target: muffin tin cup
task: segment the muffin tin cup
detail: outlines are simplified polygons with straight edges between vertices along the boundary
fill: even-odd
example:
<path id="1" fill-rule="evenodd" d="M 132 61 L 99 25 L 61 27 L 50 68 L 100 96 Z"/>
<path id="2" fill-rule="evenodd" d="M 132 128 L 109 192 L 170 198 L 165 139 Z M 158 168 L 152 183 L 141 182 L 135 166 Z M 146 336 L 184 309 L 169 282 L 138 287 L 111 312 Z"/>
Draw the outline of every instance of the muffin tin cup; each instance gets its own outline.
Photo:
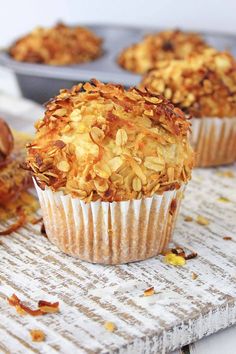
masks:
<path id="1" fill-rule="evenodd" d="M 153 197 L 136 200 L 117 202 L 105 202 L 99 201 L 86 203 L 78 198 L 73 198 L 69 195 L 65 195 L 61 192 L 54 192 L 47 188 L 43 191 L 34 180 L 42 210 L 45 227 L 48 238 L 54 244 L 62 251 L 70 255 L 92 263 L 111 264 L 119 264 L 143 260 L 160 254 L 167 246 L 171 239 L 184 189 L 184 185 L 178 190 L 167 191 L 160 195 L 154 195 Z"/>
<path id="2" fill-rule="evenodd" d="M 192 132 L 190 140 L 193 147 L 196 153 L 196 167 L 206 167 L 215 166 L 234 163 L 236 160 L 236 117 L 230 118 L 207 117 L 203 118 L 192 118 Z"/>

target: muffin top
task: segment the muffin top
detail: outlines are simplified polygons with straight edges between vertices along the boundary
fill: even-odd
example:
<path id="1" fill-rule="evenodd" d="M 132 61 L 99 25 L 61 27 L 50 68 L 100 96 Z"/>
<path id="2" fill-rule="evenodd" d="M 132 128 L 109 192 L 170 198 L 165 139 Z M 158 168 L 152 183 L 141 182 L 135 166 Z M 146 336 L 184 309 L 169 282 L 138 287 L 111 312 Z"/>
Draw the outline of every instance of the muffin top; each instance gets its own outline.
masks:
<path id="1" fill-rule="evenodd" d="M 89 83 L 79 84 L 70 90 L 61 90 L 59 94 L 46 105 L 46 111 L 44 117 L 36 123 L 36 135 L 32 143 L 27 146 L 28 154 L 26 164 L 33 173 L 41 188 L 48 186 L 54 191 L 60 190 L 75 197 L 82 199 L 86 202 L 99 200 L 108 201 L 118 201 L 136 199 L 177 188 L 190 179 L 193 160 L 193 153 L 188 141 L 188 133 L 190 124 L 180 109 L 176 108 L 162 96 L 132 88 L 127 91 L 120 85 L 106 84 L 93 80 Z"/>
<path id="2" fill-rule="evenodd" d="M 193 53 L 201 53 L 205 48 L 210 47 L 205 42 L 197 33 L 183 32 L 179 30 L 171 30 L 145 36 L 141 42 L 124 49 L 118 58 L 118 62 L 123 68 L 132 72 L 142 74 L 155 67 L 160 60 L 182 59 Z"/>
<path id="3" fill-rule="evenodd" d="M 32 32 L 19 39 L 10 47 L 9 52 L 12 57 L 16 60 L 19 61 L 35 63 L 42 63 L 50 65 L 66 65 L 87 62 L 95 59 L 102 54 L 102 40 L 99 38 L 92 32 L 86 28 L 82 27 L 70 27 L 63 24 L 58 24 L 51 28 L 44 28 L 38 27 Z"/>
<path id="4" fill-rule="evenodd" d="M 158 92 L 163 94 L 186 113 L 196 117 L 236 117 L 236 61 L 230 53 L 224 52 L 218 52 L 212 49 L 208 49 L 202 55 L 198 55 L 179 61 L 176 60 L 159 63 L 159 67 L 149 72 L 143 79 L 140 86 L 144 87 L 153 92 Z"/>

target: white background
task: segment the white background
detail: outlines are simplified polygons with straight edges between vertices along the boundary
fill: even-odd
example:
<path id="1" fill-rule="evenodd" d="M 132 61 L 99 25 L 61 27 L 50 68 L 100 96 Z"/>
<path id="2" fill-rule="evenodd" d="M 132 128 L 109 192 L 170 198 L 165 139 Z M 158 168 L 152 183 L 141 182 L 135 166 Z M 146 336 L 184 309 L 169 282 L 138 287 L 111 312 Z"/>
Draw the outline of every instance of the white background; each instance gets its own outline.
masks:
<path id="1" fill-rule="evenodd" d="M 51 25 L 60 20 L 73 23 L 110 23 L 151 26 L 180 27 L 186 29 L 207 29 L 227 32 L 236 33 L 236 0 L 0 0 L 0 46 L 6 46 L 11 41 L 20 35 L 30 30 L 37 25 Z"/>

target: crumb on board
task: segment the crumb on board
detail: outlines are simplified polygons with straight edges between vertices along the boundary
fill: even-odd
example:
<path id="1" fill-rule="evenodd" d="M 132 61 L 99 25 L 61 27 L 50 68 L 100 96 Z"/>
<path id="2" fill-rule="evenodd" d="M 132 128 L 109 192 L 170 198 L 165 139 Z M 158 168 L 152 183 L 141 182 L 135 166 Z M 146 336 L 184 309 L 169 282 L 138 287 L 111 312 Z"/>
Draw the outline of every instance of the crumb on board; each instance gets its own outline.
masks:
<path id="1" fill-rule="evenodd" d="M 145 297 L 146 297 L 154 295 L 155 291 L 154 287 L 149 287 L 151 288 L 146 289 L 143 294 Z"/>
<path id="2" fill-rule="evenodd" d="M 117 329 L 116 325 L 112 322 L 106 321 L 104 325 L 104 327 L 107 331 L 112 332 L 113 332 Z"/>
<path id="3" fill-rule="evenodd" d="M 194 272 L 192 272 L 191 275 L 192 279 L 195 280 L 198 278 L 198 274 L 197 274 Z"/>
<path id="4" fill-rule="evenodd" d="M 216 200 L 219 202 L 225 203 L 229 203 L 230 201 L 231 200 L 226 197 L 222 197 L 224 196 L 220 197 Z"/>
<path id="5" fill-rule="evenodd" d="M 8 304 L 15 307 L 17 313 L 22 316 L 28 314 L 32 316 L 38 316 L 43 315 L 47 313 L 52 313 L 59 312 L 59 302 L 54 303 L 42 300 L 38 301 L 38 308 L 34 310 L 22 303 L 22 302 L 14 293 L 13 295 L 7 298 Z"/>
<path id="6" fill-rule="evenodd" d="M 223 240 L 232 240 L 232 237 L 230 236 L 225 236 L 224 235 Z"/>
<path id="7" fill-rule="evenodd" d="M 196 221 L 199 225 L 206 226 L 210 224 L 210 222 L 206 217 L 199 215 L 198 215 L 196 219 Z"/>
<path id="8" fill-rule="evenodd" d="M 233 171 L 227 170 L 225 171 L 218 171 L 216 174 L 219 176 L 224 177 L 233 178 L 235 177 L 235 173 L 234 175 Z"/>
<path id="9" fill-rule="evenodd" d="M 45 341 L 46 336 L 44 332 L 41 330 L 37 329 L 33 329 L 29 331 L 31 338 L 33 342 L 40 342 Z"/>
<path id="10" fill-rule="evenodd" d="M 185 216 L 184 221 L 187 222 L 192 222 L 193 220 L 194 219 L 190 216 Z"/>
<path id="11" fill-rule="evenodd" d="M 185 265 L 186 261 L 184 257 L 177 255 L 173 253 L 169 253 L 164 256 L 164 262 L 171 265 L 177 266 L 181 266 Z"/>

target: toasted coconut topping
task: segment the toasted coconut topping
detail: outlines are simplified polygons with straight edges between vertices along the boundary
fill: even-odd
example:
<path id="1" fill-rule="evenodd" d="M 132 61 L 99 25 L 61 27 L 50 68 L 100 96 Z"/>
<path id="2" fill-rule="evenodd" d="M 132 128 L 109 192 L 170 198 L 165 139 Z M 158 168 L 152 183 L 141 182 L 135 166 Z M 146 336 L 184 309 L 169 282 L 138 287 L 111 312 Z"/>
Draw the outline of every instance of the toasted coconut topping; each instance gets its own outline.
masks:
<path id="1" fill-rule="evenodd" d="M 205 48 L 209 47 L 199 35 L 195 33 L 189 33 L 178 30 L 171 30 L 145 36 L 141 42 L 124 49 L 118 58 L 118 64 L 127 70 L 142 74 L 155 67 L 162 60 L 182 59 L 194 53 L 201 53 Z"/>
<path id="2" fill-rule="evenodd" d="M 193 55 L 192 57 L 182 60 L 176 60 L 161 62 L 157 68 L 149 72 L 143 79 L 140 86 L 144 87 L 153 92 L 161 93 L 179 107 L 185 112 L 195 117 L 236 117 L 236 62 L 232 55 L 226 52 L 218 52 L 212 49 L 207 49 L 200 55 Z"/>
<path id="3" fill-rule="evenodd" d="M 86 28 L 82 27 L 70 27 L 63 24 L 58 24 L 51 28 L 37 28 L 32 32 L 21 38 L 15 43 L 11 47 L 9 51 L 10 55 L 16 60 L 20 61 L 36 63 L 42 63 L 52 65 L 65 65 L 86 62 L 93 60 L 100 56 L 102 53 L 102 40 L 99 38 L 92 32 Z"/>
<path id="4" fill-rule="evenodd" d="M 107 201 L 116 201 L 136 199 L 173 189 L 178 189 L 182 183 L 186 183 L 190 178 L 193 161 L 193 153 L 188 141 L 189 123 L 180 109 L 174 107 L 170 102 L 159 95 L 153 95 L 148 92 L 132 88 L 127 91 L 119 85 L 105 84 L 94 80 L 90 83 L 79 84 L 70 90 L 61 90 L 59 95 L 47 104 L 44 118 L 36 124 L 36 137 L 28 147 L 27 167 L 32 171 L 41 188 L 48 186 L 55 191 L 59 190 L 88 202 L 100 199 Z M 64 142 L 58 147 L 58 141 Z"/>

